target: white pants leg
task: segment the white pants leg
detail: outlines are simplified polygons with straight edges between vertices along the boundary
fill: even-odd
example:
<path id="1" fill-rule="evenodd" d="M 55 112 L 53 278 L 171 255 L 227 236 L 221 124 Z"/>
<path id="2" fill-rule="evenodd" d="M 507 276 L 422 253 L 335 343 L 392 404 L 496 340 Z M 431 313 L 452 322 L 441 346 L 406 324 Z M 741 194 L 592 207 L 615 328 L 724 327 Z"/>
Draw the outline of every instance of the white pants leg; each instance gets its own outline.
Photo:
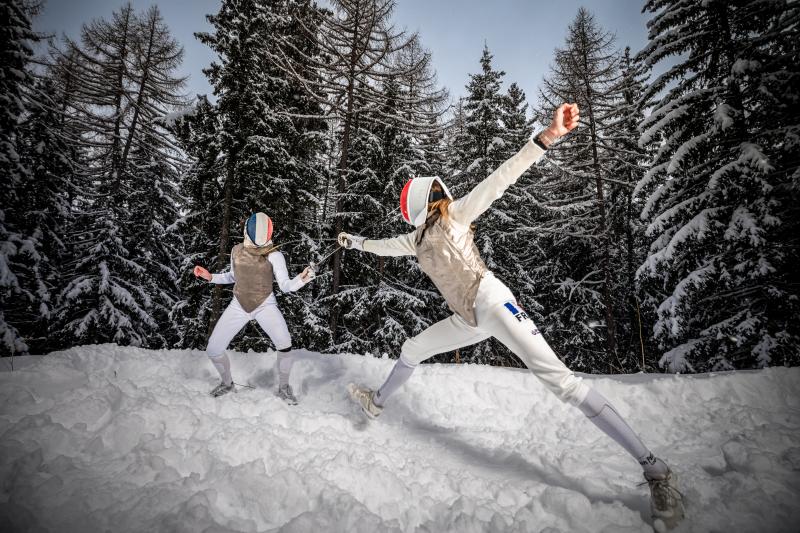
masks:
<path id="1" fill-rule="evenodd" d="M 488 338 L 490 334 L 478 328 L 470 326 L 458 315 L 451 316 L 432 325 L 419 334 L 406 340 L 401 349 L 401 357 L 410 366 L 415 366 L 421 362 L 435 355 L 474 344 Z"/>
<path id="2" fill-rule="evenodd" d="M 561 362 L 539 332 L 532 320 L 517 307 L 515 301 L 508 302 L 516 313 L 502 303 L 476 306 L 477 327 L 472 327 L 456 314 L 433 325 L 418 335 L 407 340 L 403 345 L 401 352 L 401 359 L 407 366 L 414 366 L 434 355 L 476 343 L 492 336 L 496 338 L 514 352 L 537 377 L 553 392 L 561 399 L 574 405 L 579 405 L 588 393 L 588 386 Z M 396 390 L 395 384 L 385 383 L 381 390 Z M 386 394 L 381 394 L 381 401 L 385 398 Z"/>
<path id="3" fill-rule="evenodd" d="M 209 339 L 206 351 L 213 364 L 220 374 L 222 381 L 226 384 L 230 384 L 232 380 L 230 368 L 230 361 L 225 351 L 233 338 L 251 318 L 245 311 L 234 297 L 231 302 L 217 322 Z"/>
<path id="4" fill-rule="evenodd" d="M 416 336 L 406 340 L 401 348 L 401 355 L 385 382 L 377 391 L 374 400 L 377 405 L 383 406 L 386 399 L 408 380 L 419 363 L 437 354 L 446 352 L 460 347 L 467 346 L 488 338 L 488 334 L 469 325 L 457 315 L 452 316 L 434 324 Z"/>
<path id="5" fill-rule="evenodd" d="M 556 355 L 545 340 L 532 320 L 518 306 L 514 300 L 504 303 L 476 307 L 476 316 L 480 329 L 489 333 L 501 342 L 520 358 L 523 362 L 544 385 L 562 400 L 577 406 L 585 399 L 589 389 Z"/>
<path id="6" fill-rule="evenodd" d="M 275 346 L 276 350 L 285 350 L 291 347 L 291 337 L 287 325 L 274 297 L 268 298 L 252 312 L 251 316 L 256 320 L 262 329 L 272 341 Z"/>
<path id="7" fill-rule="evenodd" d="M 541 381 L 562 400 L 576 406 L 600 429 L 619 444 L 636 459 L 649 475 L 663 476 L 668 469 L 665 463 L 654 456 L 612 406 L 609 401 L 592 388 L 586 384 L 562 363 L 544 339 L 532 320 L 519 307 L 514 300 L 477 309 L 478 322 L 518 356 L 534 374 Z"/>
<path id="8" fill-rule="evenodd" d="M 291 349 L 292 341 L 286 322 L 273 295 L 264 302 L 253 312 L 253 316 L 263 330 L 272 341 L 277 351 L 277 360 L 276 364 L 278 373 L 278 388 L 288 385 L 291 369 L 293 365 L 294 359 Z"/>

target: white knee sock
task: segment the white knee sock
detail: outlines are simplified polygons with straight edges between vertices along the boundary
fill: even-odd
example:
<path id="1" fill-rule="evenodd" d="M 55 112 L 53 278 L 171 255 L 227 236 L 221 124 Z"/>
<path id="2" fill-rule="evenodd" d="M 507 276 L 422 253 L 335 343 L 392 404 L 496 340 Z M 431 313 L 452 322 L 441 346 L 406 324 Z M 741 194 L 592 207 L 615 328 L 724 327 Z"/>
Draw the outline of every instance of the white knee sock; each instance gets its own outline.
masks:
<path id="1" fill-rule="evenodd" d="M 277 355 L 277 363 L 279 378 L 279 388 L 288 385 L 291 370 L 294 360 L 293 354 L 290 348 L 283 350 L 278 350 Z"/>
<path id="2" fill-rule="evenodd" d="M 374 403 L 380 407 L 382 407 L 387 398 L 392 394 L 409 379 L 416 366 L 412 366 L 405 362 L 401 356 L 395 365 L 383 385 L 377 391 L 373 399 Z"/>
<path id="3" fill-rule="evenodd" d="M 595 425 L 620 445 L 640 463 L 647 475 L 661 477 L 667 473 L 668 467 L 664 462 L 656 458 L 642 442 L 636 434 L 611 405 L 609 401 L 593 388 L 590 388 L 586 398 L 578 407 Z"/>
<path id="4" fill-rule="evenodd" d="M 223 355 L 215 356 L 209 356 L 211 361 L 219 373 L 223 382 L 227 385 L 230 385 L 232 382 L 232 377 L 230 368 L 230 361 L 226 353 L 221 354 Z"/>

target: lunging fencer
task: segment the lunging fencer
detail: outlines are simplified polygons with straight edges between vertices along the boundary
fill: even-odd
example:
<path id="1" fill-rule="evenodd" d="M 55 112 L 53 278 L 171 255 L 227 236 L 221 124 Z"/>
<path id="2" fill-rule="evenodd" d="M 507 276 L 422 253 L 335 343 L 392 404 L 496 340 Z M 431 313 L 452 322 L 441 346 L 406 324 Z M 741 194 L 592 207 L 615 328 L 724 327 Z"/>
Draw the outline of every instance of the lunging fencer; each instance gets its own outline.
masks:
<path id="1" fill-rule="evenodd" d="M 651 452 L 605 397 L 576 376 L 554 353 L 534 323 L 521 308 L 509 288 L 486 267 L 473 240 L 472 223 L 532 165 L 541 158 L 552 143 L 579 125 L 579 112 L 577 104 L 563 104 L 556 111 L 549 127 L 528 141 L 517 154 L 503 164 L 464 197 L 454 200 L 443 181 L 437 177 L 420 177 L 409 180 L 401 192 L 400 207 L 403 219 L 417 228 L 412 232 L 389 239 L 373 240 L 346 233 L 337 236 L 341 246 L 384 256 L 416 256 L 422 271 L 430 277 L 454 314 L 404 342 L 398 360 L 386 380 L 377 390 L 350 384 L 347 390 L 368 417 L 375 418 L 381 414 L 389 397 L 410 378 L 418 364 L 433 356 L 494 337 L 516 354 L 543 384 L 563 401 L 578 407 L 594 424 L 620 445 L 640 463 L 651 492 L 651 507 L 654 518 L 660 519 L 670 528 L 683 517 L 682 497 L 677 490 L 675 478 L 668 465 Z"/>

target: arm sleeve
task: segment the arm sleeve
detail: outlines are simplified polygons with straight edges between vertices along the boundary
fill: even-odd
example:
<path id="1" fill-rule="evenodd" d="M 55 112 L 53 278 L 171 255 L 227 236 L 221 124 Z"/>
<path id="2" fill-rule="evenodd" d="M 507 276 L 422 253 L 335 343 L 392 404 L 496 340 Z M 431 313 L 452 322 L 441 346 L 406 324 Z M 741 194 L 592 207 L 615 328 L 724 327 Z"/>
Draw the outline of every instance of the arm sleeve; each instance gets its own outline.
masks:
<path id="1" fill-rule="evenodd" d="M 231 265 L 230 270 L 222 273 L 216 273 L 212 274 L 212 278 L 208 283 L 217 284 L 232 284 L 236 282 L 235 277 L 233 269 L 233 261 L 231 257 Z"/>
<path id="2" fill-rule="evenodd" d="M 468 194 L 452 203 L 449 210 L 451 216 L 456 220 L 464 224 L 469 224 L 488 209 L 492 202 L 501 197 L 508 187 L 515 183 L 520 176 L 532 165 L 540 159 L 545 151 L 530 139 L 519 152 L 505 162 L 490 175 L 480 183 Z"/>
<path id="3" fill-rule="evenodd" d="M 272 265 L 273 269 L 273 276 L 277 282 L 281 291 L 285 293 L 293 292 L 303 287 L 306 283 L 301 279 L 300 275 L 290 279 L 289 277 L 285 259 L 282 253 L 278 251 L 269 254 L 268 259 Z"/>
<path id="4" fill-rule="evenodd" d="M 397 256 L 416 255 L 416 248 L 414 244 L 414 237 L 417 232 L 412 232 L 407 234 L 388 239 L 372 240 L 365 240 L 363 244 L 363 250 L 381 256 Z"/>

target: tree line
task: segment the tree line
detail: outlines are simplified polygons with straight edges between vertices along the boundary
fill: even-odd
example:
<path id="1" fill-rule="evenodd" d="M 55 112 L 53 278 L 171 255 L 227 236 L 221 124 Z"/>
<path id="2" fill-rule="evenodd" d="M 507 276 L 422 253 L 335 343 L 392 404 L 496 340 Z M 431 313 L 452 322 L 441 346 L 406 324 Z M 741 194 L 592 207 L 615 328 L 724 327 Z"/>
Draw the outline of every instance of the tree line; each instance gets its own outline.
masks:
<path id="1" fill-rule="evenodd" d="M 574 369 L 590 372 L 703 371 L 798 364 L 798 198 L 800 146 L 799 7 L 789 2 L 709 2 L 647 1 L 649 41 L 641 51 L 626 49 L 582 7 L 568 27 L 534 102 L 495 65 L 486 46 L 460 98 L 453 100 L 439 84 L 423 39 L 392 24 L 394 0 L 336 0 L 320 6 L 309 0 L 223 0 L 219 12 L 207 16 L 212 30 L 195 35 L 216 57 L 204 70 L 214 94 L 187 98 L 181 67 L 183 51 L 155 6 L 139 13 L 128 5 L 84 25 L 77 39 L 48 40 L 31 29 L 38 5 L 20 0 L 1 3 L 4 46 L 0 66 L 0 167 L 4 180 L 0 218 L 0 349 L 3 354 L 43 353 L 80 344 L 110 342 L 152 348 L 201 348 L 231 294 L 230 287 L 208 286 L 190 273 L 196 263 L 218 271 L 228 267 L 230 249 L 241 239 L 243 219 L 252 211 L 265 210 L 275 222 L 275 237 L 294 272 L 332 251 L 339 230 L 379 239 L 409 231 L 397 212 L 400 189 L 410 176 L 442 175 L 456 196 L 466 193 L 547 124 L 555 106 L 565 101 L 579 103 L 583 125 L 555 147 L 477 222 L 475 240 L 489 268 L 509 285 L 559 355 Z M 413 260 L 339 252 L 322 265 L 317 281 L 302 291 L 281 298 L 296 345 L 324 351 L 397 355 L 403 340 L 448 315 L 447 307 Z M 521 366 L 501 345 L 490 340 L 433 360 Z M 270 345 L 253 324 L 236 339 L 235 349 L 265 351 Z"/>

